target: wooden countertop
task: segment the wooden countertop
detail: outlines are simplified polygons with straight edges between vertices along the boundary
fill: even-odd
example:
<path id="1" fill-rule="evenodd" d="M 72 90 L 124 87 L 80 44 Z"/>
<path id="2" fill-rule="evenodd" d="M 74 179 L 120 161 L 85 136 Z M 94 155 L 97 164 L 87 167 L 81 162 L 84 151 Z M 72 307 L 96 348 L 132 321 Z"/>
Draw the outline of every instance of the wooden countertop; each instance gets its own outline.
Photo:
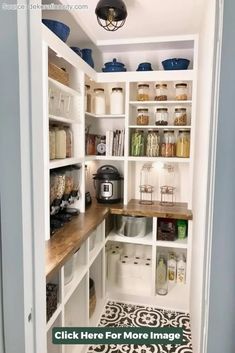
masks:
<path id="1" fill-rule="evenodd" d="M 94 199 L 92 204 L 85 213 L 80 215 L 67 224 L 54 235 L 50 240 L 46 241 L 46 276 L 49 280 L 64 264 L 71 256 L 83 243 L 97 226 L 99 224 L 110 214 L 127 215 L 137 216 L 156 217 L 190 220 L 193 218 L 192 211 L 187 208 L 187 203 L 177 203 L 173 206 L 161 206 L 159 202 L 155 201 L 153 205 L 140 205 L 138 200 L 131 200 L 125 207 L 122 203 L 116 204 L 98 204 Z"/>

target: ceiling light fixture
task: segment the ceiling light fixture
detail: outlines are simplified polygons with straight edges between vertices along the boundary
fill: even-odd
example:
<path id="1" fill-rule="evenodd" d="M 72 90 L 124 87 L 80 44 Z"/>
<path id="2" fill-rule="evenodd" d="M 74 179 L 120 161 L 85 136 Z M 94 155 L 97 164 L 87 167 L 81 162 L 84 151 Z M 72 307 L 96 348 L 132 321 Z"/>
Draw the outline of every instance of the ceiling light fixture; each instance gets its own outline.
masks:
<path id="1" fill-rule="evenodd" d="M 121 0 L 100 0 L 97 5 L 96 8 L 95 12 L 97 16 L 97 20 L 101 27 L 108 31 L 115 31 L 122 27 L 124 25 L 127 15 L 127 11 L 125 3 Z"/>

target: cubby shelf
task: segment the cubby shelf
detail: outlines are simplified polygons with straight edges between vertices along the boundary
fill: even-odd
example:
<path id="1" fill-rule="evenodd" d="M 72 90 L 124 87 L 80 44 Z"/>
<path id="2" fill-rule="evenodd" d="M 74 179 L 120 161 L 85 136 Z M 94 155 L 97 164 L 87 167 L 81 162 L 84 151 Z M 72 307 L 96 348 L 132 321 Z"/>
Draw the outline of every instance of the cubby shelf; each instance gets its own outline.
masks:
<path id="1" fill-rule="evenodd" d="M 169 100 L 167 101 L 130 101 L 129 104 L 135 106 L 159 106 L 176 105 L 190 105 L 192 104 L 192 100 L 174 100 L 174 101 Z"/>
<path id="2" fill-rule="evenodd" d="M 65 85 L 61 83 L 56 80 L 52 79 L 53 78 L 48 77 L 48 82 L 52 84 L 64 92 L 69 93 L 67 94 L 74 96 L 78 96 L 82 94 L 78 91 L 73 89 L 68 86 Z"/>
<path id="3" fill-rule="evenodd" d="M 178 239 L 174 241 L 162 241 L 158 240 L 156 241 L 156 245 L 159 247 L 169 248 L 182 249 L 187 249 L 188 247 L 188 243 L 187 239 L 188 238 L 180 240 Z"/>
<path id="4" fill-rule="evenodd" d="M 87 117 L 97 118 L 102 119 L 111 119 L 109 118 L 114 119 L 125 118 L 125 114 L 120 115 L 106 114 L 100 115 L 92 113 L 90 113 L 86 112 L 85 115 Z"/>
<path id="5" fill-rule="evenodd" d="M 51 124 L 51 122 L 54 123 L 73 124 L 79 124 L 80 122 L 81 121 L 69 118 L 52 115 L 49 115 L 49 120 Z"/>
<path id="6" fill-rule="evenodd" d="M 49 163 L 49 168 L 52 169 L 63 167 L 71 165 L 78 164 L 82 162 L 82 159 L 80 158 L 65 158 L 67 159 L 63 159 L 51 160 Z"/>
<path id="7" fill-rule="evenodd" d="M 106 239 L 106 243 L 108 241 L 113 241 L 127 243 L 145 245 L 152 245 L 153 243 L 152 236 L 152 232 L 148 234 L 144 237 L 127 237 L 116 234 L 118 233 L 113 232 L 112 231 Z"/>

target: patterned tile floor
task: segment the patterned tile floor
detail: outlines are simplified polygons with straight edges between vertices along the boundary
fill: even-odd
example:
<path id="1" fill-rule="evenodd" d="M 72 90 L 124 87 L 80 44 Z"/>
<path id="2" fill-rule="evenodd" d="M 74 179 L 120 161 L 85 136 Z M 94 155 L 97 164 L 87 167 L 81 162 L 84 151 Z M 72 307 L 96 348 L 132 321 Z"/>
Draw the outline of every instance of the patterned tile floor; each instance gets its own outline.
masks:
<path id="1" fill-rule="evenodd" d="M 158 309 L 152 307 L 148 307 L 140 305 L 134 305 L 109 301 L 106 306 L 101 318 L 99 326 L 106 327 L 104 326 L 115 327 L 125 327 L 134 326 L 139 327 L 143 326 L 154 327 L 183 327 L 183 334 L 185 341 L 184 345 L 177 346 L 169 344 L 165 346 L 161 345 L 137 345 L 133 344 L 129 345 L 99 345 L 89 347 L 87 353 L 192 353 L 190 319 L 188 314 L 177 312 Z"/>

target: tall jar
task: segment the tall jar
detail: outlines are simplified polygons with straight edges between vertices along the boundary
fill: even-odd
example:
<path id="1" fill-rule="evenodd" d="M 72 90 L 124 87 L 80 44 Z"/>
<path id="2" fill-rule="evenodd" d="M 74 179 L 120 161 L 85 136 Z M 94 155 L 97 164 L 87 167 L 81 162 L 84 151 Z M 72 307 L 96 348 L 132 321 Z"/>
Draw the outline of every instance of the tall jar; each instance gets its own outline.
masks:
<path id="1" fill-rule="evenodd" d="M 156 109 L 155 118 L 155 125 L 168 125 L 168 109 L 166 108 L 158 108 Z"/>
<path id="2" fill-rule="evenodd" d="M 179 83 L 175 85 L 176 93 L 176 100 L 187 100 L 188 98 L 188 88 L 187 83 Z"/>
<path id="3" fill-rule="evenodd" d="M 156 279 L 156 284 L 157 294 L 160 295 L 166 295 L 168 292 L 168 287 L 167 268 L 167 256 L 164 254 L 160 254 L 158 258 L 157 264 Z"/>
<path id="4" fill-rule="evenodd" d="M 182 126 L 187 125 L 187 112 L 186 108 L 175 108 L 174 119 L 174 125 L 178 126 Z"/>
<path id="5" fill-rule="evenodd" d="M 55 133 L 55 129 L 52 127 L 50 127 L 49 132 L 49 148 L 50 156 L 50 160 L 52 160 L 56 158 L 56 146 Z"/>
<path id="6" fill-rule="evenodd" d="M 106 112 L 106 107 L 105 96 L 104 89 L 102 88 L 98 88 L 94 89 L 94 113 L 98 115 L 104 115 Z"/>
<path id="7" fill-rule="evenodd" d="M 141 108 L 137 108 L 137 115 L 136 124 L 139 125 L 148 125 L 149 123 L 149 115 L 148 110 L 147 108 L 143 108 L 139 107 Z"/>
<path id="8" fill-rule="evenodd" d="M 162 141 L 161 148 L 161 156 L 164 157 L 175 157 L 176 155 L 176 141 L 174 133 L 174 130 L 164 130 L 163 143 Z"/>
<path id="9" fill-rule="evenodd" d="M 146 156 L 151 157 L 159 157 L 160 153 L 160 138 L 159 131 L 157 130 L 148 130 L 147 137 L 146 154 Z"/>
<path id="10" fill-rule="evenodd" d="M 137 100 L 140 101 L 149 101 L 149 84 L 140 84 L 138 85 L 138 89 Z"/>
<path id="11" fill-rule="evenodd" d="M 66 158 L 66 132 L 64 128 L 62 127 L 56 127 L 55 130 L 55 158 L 58 159 L 62 159 Z"/>
<path id="12" fill-rule="evenodd" d="M 110 113 L 114 115 L 122 115 L 124 112 L 124 100 L 123 89 L 119 87 L 113 87 L 112 90 L 110 100 Z"/>
<path id="13" fill-rule="evenodd" d="M 143 130 L 136 129 L 135 132 L 132 133 L 131 144 L 131 155 L 134 156 L 144 156 L 145 151 L 145 147 L 144 132 Z"/>
<path id="14" fill-rule="evenodd" d="M 85 85 L 85 111 L 87 112 L 91 112 L 91 100 L 90 85 Z"/>
<path id="15" fill-rule="evenodd" d="M 64 127 L 66 134 L 66 158 L 71 158 L 73 153 L 73 137 L 72 130 L 67 126 Z"/>
<path id="16" fill-rule="evenodd" d="M 179 130 L 179 134 L 177 139 L 176 152 L 176 156 L 178 157 L 185 158 L 189 158 L 190 154 L 190 131 L 188 130 Z"/>
<path id="17" fill-rule="evenodd" d="M 156 84 L 155 89 L 156 87 L 155 100 L 158 101 L 166 101 L 167 99 L 167 94 L 168 90 L 167 88 L 167 84 Z"/>

